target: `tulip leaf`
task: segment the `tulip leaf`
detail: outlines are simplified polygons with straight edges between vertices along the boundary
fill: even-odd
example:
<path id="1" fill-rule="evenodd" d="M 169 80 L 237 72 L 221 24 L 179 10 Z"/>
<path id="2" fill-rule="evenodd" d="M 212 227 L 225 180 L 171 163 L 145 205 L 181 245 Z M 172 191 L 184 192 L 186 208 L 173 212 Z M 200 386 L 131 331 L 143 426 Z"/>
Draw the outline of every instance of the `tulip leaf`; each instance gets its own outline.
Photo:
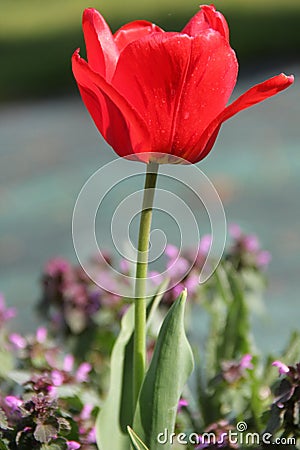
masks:
<path id="1" fill-rule="evenodd" d="M 127 426 L 132 425 L 133 419 L 133 388 L 132 384 L 133 372 L 133 342 L 134 320 L 134 308 L 132 304 L 123 317 L 121 323 L 121 329 L 117 339 L 114 345 L 111 357 L 111 366 L 110 385 L 107 397 L 103 406 L 98 415 L 96 422 L 96 434 L 97 444 L 100 450 L 106 450 L 110 448 L 117 450 L 130 450 L 130 440 L 127 431 Z M 167 281 L 164 281 L 158 288 L 156 293 L 148 303 L 147 308 L 147 328 L 150 322 L 167 286 Z"/>
<path id="2" fill-rule="evenodd" d="M 136 434 L 128 425 L 127 429 L 130 437 L 131 442 L 134 447 L 135 450 L 150 450 L 146 446 Z"/>
<path id="3" fill-rule="evenodd" d="M 184 386 L 193 369 L 193 357 L 191 348 L 185 334 L 184 325 L 184 313 L 187 291 L 183 291 L 171 308 L 165 318 L 160 331 L 150 366 L 143 383 L 141 390 L 135 415 L 133 429 L 144 443 L 152 450 L 162 449 L 166 450 L 171 448 L 171 443 L 160 444 L 157 437 L 167 429 L 169 436 L 174 430 L 176 417 L 179 400 Z"/>
<path id="4" fill-rule="evenodd" d="M 232 300 L 228 306 L 228 310 L 221 344 L 218 350 L 218 361 L 225 360 L 233 360 L 247 353 L 251 353 L 252 349 L 248 306 L 247 305 L 244 291 L 238 276 L 233 272 L 228 272 L 228 278 L 232 295 Z"/>
<path id="5" fill-rule="evenodd" d="M 111 367 L 110 386 L 105 403 L 98 416 L 96 422 L 96 434 L 97 444 L 100 450 L 105 450 L 109 448 L 114 448 L 117 450 L 129 450 L 129 441 L 128 437 L 123 431 L 120 422 L 120 412 L 122 408 L 122 392 L 126 389 L 123 385 L 123 370 L 126 366 L 126 348 L 129 342 L 133 332 L 134 314 L 132 305 L 125 314 L 122 319 L 120 332 L 113 349 L 111 357 Z M 132 392 L 132 387 L 130 386 L 128 391 Z"/>

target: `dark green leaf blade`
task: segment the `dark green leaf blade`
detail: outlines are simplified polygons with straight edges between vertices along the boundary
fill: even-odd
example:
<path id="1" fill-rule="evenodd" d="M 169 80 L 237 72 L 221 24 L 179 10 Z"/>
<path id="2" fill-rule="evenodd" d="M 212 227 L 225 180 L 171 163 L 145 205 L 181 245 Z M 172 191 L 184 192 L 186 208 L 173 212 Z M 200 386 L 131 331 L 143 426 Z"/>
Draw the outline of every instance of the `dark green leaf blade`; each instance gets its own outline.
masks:
<path id="1" fill-rule="evenodd" d="M 187 291 L 183 291 L 171 308 L 166 316 L 160 331 L 151 363 L 143 384 L 140 395 L 135 416 L 133 429 L 144 443 L 152 450 L 156 450 L 162 448 L 166 450 L 170 448 L 170 443 L 164 444 L 160 444 L 157 439 L 158 435 L 166 429 L 171 434 L 174 430 L 178 404 L 183 388 L 194 367 L 192 351 L 185 334 L 184 325 L 184 313 Z"/>

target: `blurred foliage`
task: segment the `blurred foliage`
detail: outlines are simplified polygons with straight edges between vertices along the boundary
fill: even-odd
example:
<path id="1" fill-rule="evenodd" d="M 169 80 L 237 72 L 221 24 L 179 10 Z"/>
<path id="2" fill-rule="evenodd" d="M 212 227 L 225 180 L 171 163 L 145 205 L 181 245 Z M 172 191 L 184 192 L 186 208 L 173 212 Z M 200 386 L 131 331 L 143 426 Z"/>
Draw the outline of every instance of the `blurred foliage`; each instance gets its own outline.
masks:
<path id="1" fill-rule="evenodd" d="M 83 45 L 81 26 L 81 15 L 84 7 L 95 7 L 101 12 L 114 30 L 129 21 L 142 18 L 155 22 L 168 30 L 180 30 L 198 8 L 198 2 L 191 0 L 182 1 L 178 0 L 145 0 L 141 2 L 130 0 L 124 3 L 119 0 L 113 0 L 109 2 L 91 0 L 87 2 L 83 0 L 54 0 L 47 2 L 40 0 L 1 0 L 0 29 L 0 49 L 2 57 L 0 76 L 0 100 L 15 99 L 34 96 L 48 96 L 55 93 L 72 92 L 76 90 L 72 80 L 70 65 L 70 56 L 76 48 Z M 224 13 L 230 25 L 232 47 L 236 50 L 240 61 L 243 63 L 266 59 L 272 61 L 297 55 L 300 44 L 300 35 L 297 31 L 300 17 L 300 2 L 296 0 L 267 0 L 263 2 L 256 0 L 239 2 L 238 0 L 215 0 L 216 7 Z"/>
<path id="2" fill-rule="evenodd" d="M 169 246 L 166 250 L 166 267 L 179 265 L 168 271 L 171 276 L 159 286 L 147 309 L 147 357 L 149 366 L 134 420 L 132 405 L 132 352 L 133 310 L 129 307 L 130 299 L 123 299 L 105 291 L 93 283 L 81 269 L 60 258 L 48 261 L 42 279 L 42 298 L 38 305 L 45 326 L 41 326 L 33 333 L 23 335 L 10 331 L 8 324 L 18 311 L 6 306 L 4 297 L 0 295 L 0 435 L 0 450 L 96 450 L 96 433 L 100 449 L 130 449 L 126 425 L 132 426 L 137 435 L 130 434 L 136 450 L 156 449 L 163 447 L 155 444 L 161 430 L 172 430 L 176 415 L 175 433 L 180 438 L 194 435 L 193 442 L 181 447 L 174 438 L 174 450 L 218 449 L 262 450 L 277 439 L 286 439 L 279 448 L 299 450 L 300 430 L 300 340 L 300 332 L 294 332 L 285 350 L 266 357 L 257 349 L 251 327 L 261 309 L 262 295 L 266 286 L 265 271 L 268 261 L 255 235 L 244 234 L 238 226 L 230 226 L 230 233 L 233 238 L 216 270 L 206 283 L 199 285 L 198 279 L 208 252 L 207 241 L 200 241 L 199 254 L 182 281 L 188 288 L 189 292 L 185 317 L 186 331 L 196 363 L 193 375 L 186 385 L 185 380 L 191 366 L 191 355 L 183 327 L 185 292 L 175 301 L 176 292 L 182 284 L 173 285 L 171 281 L 188 256 Z M 107 264 L 96 266 L 103 279 L 108 276 Z M 70 325 L 80 316 L 84 318 L 85 329 Z M 124 287 L 122 278 L 111 273 L 111 280 Z M 131 267 L 122 263 L 123 274 L 127 276 Z M 165 296 L 167 286 L 172 286 L 173 297 Z M 196 274 L 197 281 L 193 291 L 191 282 Z M 247 441 L 248 432 L 258 437 Z M 195 441 L 195 433 L 200 433 L 199 442 Z M 208 436 L 217 437 L 216 445 Z M 168 402 L 171 397 L 174 407 L 170 408 Z M 256 439 L 265 434 L 266 441 Z M 246 426 L 239 429 L 238 422 Z M 139 436 L 148 447 L 142 445 Z"/>

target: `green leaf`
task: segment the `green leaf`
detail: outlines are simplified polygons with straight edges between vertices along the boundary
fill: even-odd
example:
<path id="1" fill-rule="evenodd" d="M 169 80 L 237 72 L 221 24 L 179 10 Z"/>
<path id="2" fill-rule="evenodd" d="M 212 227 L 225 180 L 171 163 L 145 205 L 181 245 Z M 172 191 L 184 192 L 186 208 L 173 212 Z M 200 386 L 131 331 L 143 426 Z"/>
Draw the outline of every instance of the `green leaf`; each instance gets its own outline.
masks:
<path id="1" fill-rule="evenodd" d="M 110 388 L 105 402 L 97 417 L 96 424 L 96 432 L 97 444 L 100 450 L 105 450 L 109 448 L 113 448 L 117 450 L 130 450 L 130 442 L 127 430 L 127 425 L 132 425 L 133 417 L 133 404 L 132 369 L 133 347 L 134 315 L 134 308 L 132 305 L 123 317 L 121 323 L 121 329 L 113 349 L 111 357 L 111 365 Z M 159 286 L 156 293 L 150 301 L 147 308 L 147 327 L 161 299 L 166 286 L 166 281 Z"/>
<path id="2" fill-rule="evenodd" d="M 44 422 L 38 423 L 34 432 L 34 436 L 36 440 L 42 443 L 49 443 L 51 439 L 53 439 L 57 437 L 58 430 L 58 426 L 57 422 L 53 420 L 49 420 L 48 422 Z"/>
<path id="3" fill-rule="evenodd" d="M 71 430 L 71 426 L 68 420 L 62 417 L 58 417 L 57 420 L 57 421 L 59 428 L 59 432 L 62 433 L 68 434 Z"/>
<path id="4" fill-rule="evenodd" d="M 136 450 L 149 450 L 146 446 L 136 434 L 129 426 L 127 428 L 129 436 L 130 436 L 131 442 Z"/>
<path id="5" fill-rule="evenodd" d="M 142 386 L 134 419 L 134 430 L 151 450 L 163 449 L 166 450 L 170 448 L 171 444 L 160 444 L 157 440 L 158 435 L 166 430 L 171 434 L 174 430 L 178 404 L 184 386 L 193 369 L 193 357 L 192 352 L 184 331 L 184 311 L 187 294 L 185 290 L 171 307 L 162 325 L 155 348 L 151 363 Z"/>
<path id="6" fill-rule="evenodd" d="M 53 442 L 49 444 L 44 444 L 42 445 L 40 450 L 67 450 L 68 446 L 66 440 L 63 438 L 58 438 Z"/>
<path id="7" fill-rule="evenodd" d="M 128 435 L 123 432 L 120 422 L 120 412 L 122 408 L 123 375 L 126 364 L 125 355 L 126 351 L 126 347 L 129 342 L 133 332 L 134 312 L 132 305 L 125 314 L 122 319 L 120 332 L 113 349 L 111 357 L 111 367 L 110 388 L 104 405 L 97 417 L 96 424 L 96 434 L 97 444 L 100 450 L 105 450 L 111 448 L 118 450 L 129 449 L 129 442 Z"/>
<path id="8" fill-rule="evenodd" d="M 32 374 L 29 372 L 21 370 L 10 370 L 8 374 L 8 378 L 12 380 L 17 383 L 17 384 L 22 385 L 29 381 L 31 378 Z"/>
<path id="9" fill-rule="evenodd" d="M 7 430 L 9 428 L 7 418 L 5 413 L 3 409 L 1 407 L 0 410 L 0 428 L 3 430 Z"/>
<path id="10" fill-rule="evenodd" d="M 0 352 L 0 377 L 2 378 L 6 378 L 8 377 L 8 373 L 12 370 L 13 366 L 14 366 L 13 357 L 12 353 L 4 349 L 1 349 Z"/>
<path id="11" fill-rule="evenodd" d="M 232 301 L 228 306 L 228 310 L 222 342 L 218 350 L 218 359 L 219 363 L 223 360 L 233 360 L 247 353 L 251 353 L 252 348 L 251 341 L 249 313 L 242 285 L 238 275 L 233 269 L 228 272 L 228 278 L 232 293 Z"/>
<path id="12" fill-rule="evenodd" d="M 300 347 L 300 334 L 298 331 L 294 331 L 291 335 L 288 344 L 285 349 L 280 358 L 281 361 L 288 365 L 293 365 L 297 362 L 299 361 Z"/>
<path id="13" fill-rule="evenodd" d="M 169 283 L 169 279 L 165 279 L 159 286 L 155 294 L 147 306 L 147 322 L 146 326 L 148 331 L 152 322 L 156 311 Z"/>
<path id="14" fill-rule="evenodd" d="M 3 440 L 0 440 L 0 450 L 9 450 L 8 446 L 6 444 Z"/>

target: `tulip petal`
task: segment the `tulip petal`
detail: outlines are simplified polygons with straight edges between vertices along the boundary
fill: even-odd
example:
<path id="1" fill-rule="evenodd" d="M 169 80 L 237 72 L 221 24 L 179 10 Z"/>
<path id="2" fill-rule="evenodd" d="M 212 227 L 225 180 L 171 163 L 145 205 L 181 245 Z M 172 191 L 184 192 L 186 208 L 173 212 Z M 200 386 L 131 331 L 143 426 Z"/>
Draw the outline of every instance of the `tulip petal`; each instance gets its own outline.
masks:
<path id="1" fill-rule="evenodd" d="M 121 27 L 114 35 L 115 43 L 120 53 L 129 43 L 135 40 L 139 39 L 147 35 L 151 34 L 155 32 L 165 32 L 161 28 L 154 24 L 150 22 L 143 20 L 137 20 L 139 21 L 134 21 L 127 24 Z"/>
<path id="2" fill-rule="evenodd" d="M 170 153 L 180 157 L 184 151 L 197 143 L 202 133 L 213 119 L 224 109 L 236 82 L 237 70 L 237 61 L 234 53 L 220 33 L 211 30 L 207 30 L 194 38 L 182 34 L 170 33 L 157 33 L 129 44 L 121 53 L 112 83 L 116 88 L 134 107 L 144 119 L 148 126 L 152 141 L 152 151 Z"/>
<path id="3" fill-rule="evenodd" d="M 200 11 L 192 17 L 182 31 L 182 33 L 188 34 L 190 36 L 197 36 L 202 32 L 208 29 L 212 29 L 219 32 L 229 43 L 229 30 L 228 25 L 225 18 L 221 13 L 217 11 L 213 5 L 201 5 Z"/>
<path id="4" fill-rule="evenodd" d="M 118 60 L 119 52 L 114 41 L 113 36 L 109 27 L 100 13 L 96 10 L 92 8 L 89 8 L 84 10 L 82 23 L 87 54 L 88 63 L 93 70 L 101 74 L 108 80 L 110 80 L 114 72 L 117 61 Z"/>
<path id="5" fill-rule="evenodd" d="M 148 131 L 143 120 L 123 96 L 118 92 L 98 73 L 94 72 L 84 60 L 79 57 L 79 49 L 73 54 L 72 61 L 72 69 L 80 91 L 83 100 L 96 125 L 100 132 L 109 144 L 113 147 L 117 154 L 123 157 L 132 154 L 149 150 L 150 140 Z"/>
<path id="6" fill-rule="evenodd" d="M 204 158 L 210 151 L 216 139 L 222 123 L 244 109 L 248 108 L 257 104 L 287 88 L 294 82 L 294 76 L 287 76 L 284 74 L 280 74 L 254 86 L 243 94 L 236 100 L 228 106 L 210 123 L 205 132 L 193 150 L 192 147 L 188 156 L 186 153 L 185 157 L 194 161 L 197 162 Z"/>

